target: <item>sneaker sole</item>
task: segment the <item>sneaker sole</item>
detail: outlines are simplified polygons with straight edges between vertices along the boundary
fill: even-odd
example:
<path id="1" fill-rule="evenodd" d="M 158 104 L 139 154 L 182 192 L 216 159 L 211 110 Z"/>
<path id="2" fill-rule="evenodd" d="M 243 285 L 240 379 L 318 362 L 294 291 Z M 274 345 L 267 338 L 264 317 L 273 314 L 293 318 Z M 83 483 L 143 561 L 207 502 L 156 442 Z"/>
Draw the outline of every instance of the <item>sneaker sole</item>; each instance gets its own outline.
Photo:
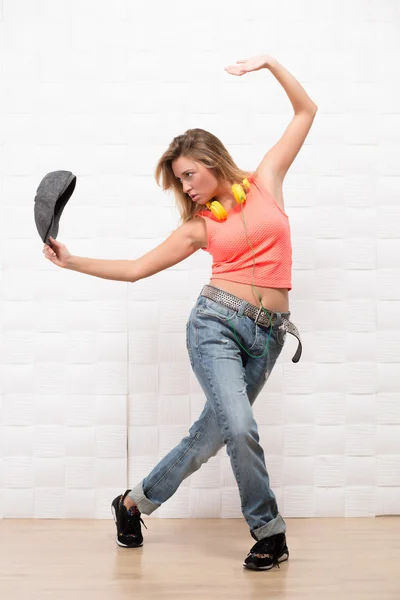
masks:
<path id="1" fill-rule="evenodd" d="M 116 542 L 120 547 L 127 548 L 135 548 L 143 546 L 143 542 L 139 544 L 135 544 L 129 545 L 121 543 L 118 538 L 118 533 L 116 537 Z M 115 522 L 115 524 L 117 528 L 117 533 L 118 531 L 118 526 L 116 513 L 115 508 L 112 504 L 111 507 L 111 512 Z"/>
<path id="2" fill-rule="evenodd" d="M 245 563 L 243 563 L 243 567 L 247 568 L 249 570 L 261 571 L 268 570 L 272 569 L 275 565 L 273 565 L 262 567 L 257 567 L 249 565 Z M 278 559 L 278 563 L 280 563 L 288 560 L 288 554 L 284 554 Z"/>

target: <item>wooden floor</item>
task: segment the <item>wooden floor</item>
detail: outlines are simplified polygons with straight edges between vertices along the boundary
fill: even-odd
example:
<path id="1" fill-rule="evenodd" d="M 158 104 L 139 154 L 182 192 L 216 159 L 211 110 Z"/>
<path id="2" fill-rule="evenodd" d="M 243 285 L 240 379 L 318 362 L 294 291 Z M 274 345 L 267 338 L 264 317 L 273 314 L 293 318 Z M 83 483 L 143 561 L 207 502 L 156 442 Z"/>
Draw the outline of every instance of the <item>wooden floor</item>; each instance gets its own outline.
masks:
<path id="1" fill-rule="evenodd" d="M 244 520 L 185 520 L 147 519 L 144 546 L 138 549 L 122 549 L 115 544 L 115 527 L 113 521 L 85 520 L 0 520 L 0 598 L 20 600 L 126 600 L 167 598 L 171 600 L 255 599 L 329 600 L 400 600 L 400 517 L 335 519 L 286 519 L 290 560 L 269 572 L 252 572 L 242 568 L 242 562 L 253 542 Z"/>

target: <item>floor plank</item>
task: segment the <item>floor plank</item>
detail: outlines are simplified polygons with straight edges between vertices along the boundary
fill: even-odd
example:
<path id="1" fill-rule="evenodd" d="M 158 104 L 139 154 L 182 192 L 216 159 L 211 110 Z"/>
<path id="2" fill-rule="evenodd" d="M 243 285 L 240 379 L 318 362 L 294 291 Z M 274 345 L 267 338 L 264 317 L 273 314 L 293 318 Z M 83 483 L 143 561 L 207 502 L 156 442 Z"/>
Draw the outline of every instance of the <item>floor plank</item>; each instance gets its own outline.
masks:
<path id="1" fill-rule="evenodd" d="M 250 537 L 246 523 L 239 519 L 198 519 L 194 520 L 148 519 L 143 515 L 146 525 L 144 547 L 137 549 L 122 549 L 115 544 L 115 527 L 113 521 L 63 520 L 0 520 L 0 598 L 7 598 L 11 594 L 19 600 L 72 600 L 120 600 L 168 598 L 172 600 L 204 599 L 209 600 L 231 599 L 350 600 L 400 600 L 400 517 L 389 517 L 370 519 L 286 519 L 290 560 L 269 572 L 252 572 L 242 568 L 242 561 L 255 541 Z"/>

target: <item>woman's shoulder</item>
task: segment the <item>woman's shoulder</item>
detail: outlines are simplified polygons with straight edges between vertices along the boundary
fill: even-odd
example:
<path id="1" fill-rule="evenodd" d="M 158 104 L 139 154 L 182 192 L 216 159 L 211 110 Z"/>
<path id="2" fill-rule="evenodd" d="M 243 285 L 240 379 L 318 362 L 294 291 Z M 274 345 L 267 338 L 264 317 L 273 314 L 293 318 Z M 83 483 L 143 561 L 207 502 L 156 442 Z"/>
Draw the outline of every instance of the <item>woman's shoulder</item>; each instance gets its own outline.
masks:
<path id="1" fill-rule="evenodd" d="M 266 194 L 270 196 L 275 202 L 279 209 L 285 214 L 284 198 L 283 197 L 282 181 L 278 177 L 274 175 L 269 173 L 261 175 L 257 173 L 251 178 L 251 181 L 249 182 L 254 184 L 262 194 Z"/>
<path id="2" fill-rule="evenodd" d="M 207 247 L 208 243 L 207 227 L 204 218 L 199 215 L 194 215 L 192 218 L 185 222 L 182 226 L 194 241 L 196 245 L 200 248 Z"/>

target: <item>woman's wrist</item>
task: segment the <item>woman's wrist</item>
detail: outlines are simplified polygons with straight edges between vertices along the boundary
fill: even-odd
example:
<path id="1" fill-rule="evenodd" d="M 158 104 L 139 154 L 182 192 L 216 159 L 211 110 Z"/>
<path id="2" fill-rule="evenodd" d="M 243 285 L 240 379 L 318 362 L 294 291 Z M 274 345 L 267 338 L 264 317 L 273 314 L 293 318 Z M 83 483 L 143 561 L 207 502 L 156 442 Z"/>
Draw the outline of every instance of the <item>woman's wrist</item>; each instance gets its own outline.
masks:
<path id="1" fill-rule="evenodd" d="M 76 259 L 79 258 L 73 255 L 70 255 L 67 260 L 63 268 L 71 270 L 75 270 L 74 265 L 76 265 Z"/>
<path id="2" fill-rule="evenodd" d="M 273 56 L 269 55 L 265 55 L 265 63 L 264 67 L 268 69 L 270 66 L 274 66 L 278 62 Z"/>

